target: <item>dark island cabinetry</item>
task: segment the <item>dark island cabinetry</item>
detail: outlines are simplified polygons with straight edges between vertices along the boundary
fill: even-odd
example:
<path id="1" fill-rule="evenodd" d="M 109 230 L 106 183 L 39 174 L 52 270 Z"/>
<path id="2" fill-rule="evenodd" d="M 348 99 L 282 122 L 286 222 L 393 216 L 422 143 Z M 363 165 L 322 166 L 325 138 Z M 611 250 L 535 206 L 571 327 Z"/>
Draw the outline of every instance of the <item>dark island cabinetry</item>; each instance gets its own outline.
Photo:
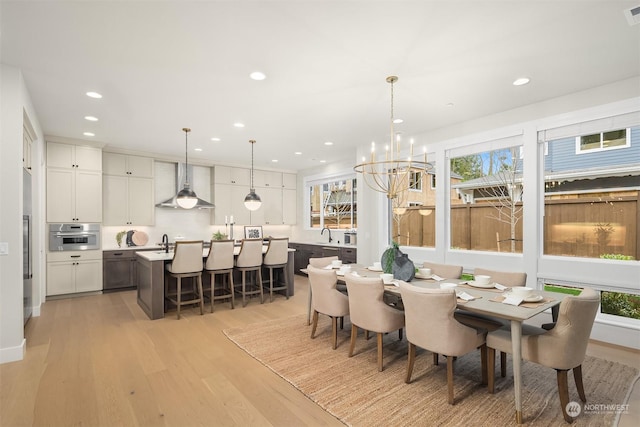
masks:
<path id="1" fill-rule="evenodd" d="M 308 266 L 310 258 L 336 256 L 343 261 L 343 263 L 357 263 L 357 250 L 355 246 L 348 246 L 340 245 L 340 246 L 316 244 L 311 244 L 291 242 L 288 247 L 296 250 L 294 257 L 294 268 L 295 274 L 304 274 L 299 271 Z"/>

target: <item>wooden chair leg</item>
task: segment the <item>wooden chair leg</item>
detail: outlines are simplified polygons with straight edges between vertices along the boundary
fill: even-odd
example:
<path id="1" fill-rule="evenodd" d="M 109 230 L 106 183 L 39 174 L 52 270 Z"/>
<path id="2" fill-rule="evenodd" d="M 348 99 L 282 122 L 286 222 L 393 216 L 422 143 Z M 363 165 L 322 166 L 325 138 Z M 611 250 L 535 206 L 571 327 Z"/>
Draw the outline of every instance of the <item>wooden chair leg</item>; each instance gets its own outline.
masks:
<path id="1" fill-rule="evenodd" d="M 400 342 L 403 338 L 403 328 L 400 328 L 398 332 L 399 340 Z"/>
<path id="2" fill-rule="evenodd" d="M 181 277 L 177 277 L 177 317 L 178 321 L 180 319 L 181 299 L 181 293 L 182 295 L 181 288 Z"/>
<path id="3" fill-rule="evenodd" d="M 271 304 L 273 301 L 273 268 L 269 268 L 269 283 L 270 299 Z"/>
<path id="4" fill-rule="evenodd" d="M 495 352 L 496 354 L 495 348 L 487 347 L 487 379 L 488 391 L 490 394 L 494 394 L 495 376 Z"/>
<path id="5" fill-rule="evenodd" d="M 581 365 L 576 366 L 578 367 L 573 368 L 573 373 L 574 379 L 578 393 L 580 397 L 583 402 L 586 402 L 586 396 L 584 390 L 582 375 Z"/>
<path id="6" fill-rule="evenodd" d="M 405 383 L 409 384 L 411 382 L 411 378 L 412 372 L 414 366 L 416 349 L 415 350 L 415 345 L 409 342 L 408 349 L 408 359 L 407 372 L 405 380 Z"/>
<path id="7" fill-rule="evenodd" d="M 351 331 L 350 345 L 348 357 L 352 357 L 355 348 L 355 344 L 357 333 L 357 326 L 352 324 Z"/>
<path id="8" fill-rule="evenodd" d="M 564 418 L 567 423 L 572 423 L 575 419 L 569 415 L 566 410 L 567 404 L 569 403 L 568 380 L 568 370 L 557 370 L 557 377 L 558 389 L 560 401 L 561 408 Z"/>
<path id="9" fill-rule="evenodd" d="M 487 385 L 488 380 L 487 379 L 488 374 L 487 371 L 487 348 L 486 344 L 484 344 L 480 347 L 481 361 L 481 365 L 482 385 Z"/>
<path id="10" fill-rule="evenodd" d="M 506 376 L 507 354 L 504 352 L 500 352 L 500 359 L 501 373 L 501 377 L 506 377 Z"/>
<path id="11" fill-rule="evenodd" d="M 231 308 L 234 309 L 235 307 L 235 292 L 233 278 L 233 271 L 228 272 L 228 279 L 227 281 L 229 285 L 229 289 L 231 296 Z"/>
<path id="12" fill-rule="evenodd" d="M 245 277 L 246 271 L 243 270 L 242 273 L 242 306 L 245 307 L 247 303 L 246 302 L 246 275 Z"/>
<path id="13" fill-rule="evenodd" d="M 378 371 L 382 372 L 383 370 L 383 334 L 381 333 L 377 333 L 377 345 L 378 365 Z"/>
<path id="14" fill-rule="evenodd" d="M 203 290 L 202 277 L 200 274 L 197 278 L 197 281 L 200 305 L 200 314 L 203 315 L 204 311 L 204 299 Z"/>
<path id="15" fill-rule="evenodd" d="M 335 350 L 337 347 L 337 317 L 332 317 L 332 333 L 333 349 Z"/>
<path id="16" fill-rule="evenodd" d="M 261 266 L 257 271 L 258 282 L 260 294 L 260 301 L 262 305 L 264 303 L 264 299 L 262 281 L 262 277 Z"/>
<path id="17" fill-rule="evenodd" d="M 340 317 L 340 328 L 341 330 L 344 329 L 344 316 Z"/>
<path id="18" fill-rule="evenodd" d="M 368 340 L 370 339 L 369 331 L 367 330 L 365 330 L 365 339 Z"/>
<path id="19" fill-rule="evenodd" d="M 312 325 L 311 338 L 314 339 L 317 326 L 318 318 L 318 313 L 315 309 L 313 312 L 312 323 Z"/>
<path id="20" fill-rule="evenodd" d="M 436 365 L 436 367 L 439 363 L 439 354 L 434 352 L 433 355 L 433 365 Z"/>
<path id="21" fill-rule="evenodd" d="M 209 274 L 211 279 L 210 280 L 211 282 L 210 293 L 211 313 L 215 312 L 214 311 L 214 306 L 215 286 L 215 273 L 211 272 Z"/>
<path id="22" fill-rule="evenodd" d="M 448 398 L 448 403 L 452 405 L 454 404 L 454 398 L 453 377 L 454 371 L 453 367 L 454 361 L 454 356 L 447 356 L 447 376 Z"/>

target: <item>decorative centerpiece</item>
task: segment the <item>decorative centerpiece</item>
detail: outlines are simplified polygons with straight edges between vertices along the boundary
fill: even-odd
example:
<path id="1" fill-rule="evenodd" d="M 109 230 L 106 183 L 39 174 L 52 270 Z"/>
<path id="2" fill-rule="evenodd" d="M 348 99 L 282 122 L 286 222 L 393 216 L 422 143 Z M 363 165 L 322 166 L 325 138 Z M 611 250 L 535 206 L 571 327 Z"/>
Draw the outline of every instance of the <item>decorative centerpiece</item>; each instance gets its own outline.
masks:
<path id="1" fill-rule="evenodd" d="M 381 262 L 384 273 L 389 274 L 393 274 L 394 278 L 408 282 L 412 280 L 415 276 L 415 265 L 408 257 L 408 255 L 400 251 L 398 243 L 393 240 L 391 246 L 384 251 L 381 258 Z"/>
<path id="2" fill-rule="evenodd" d="M 121 247 L 123 237 L 128 233 L 126 232 L 128 231 L 124 230 L 119 232 L 116 234 L 116 240 L 118 247 Z"/>
<path id="3" fill-rule="evenodd" d="M 218 231 L 212 235 L 212 239 L 215 240 L 225 240 L 227 239 L 227 235 L 224 234 L 219 231 Z"/>

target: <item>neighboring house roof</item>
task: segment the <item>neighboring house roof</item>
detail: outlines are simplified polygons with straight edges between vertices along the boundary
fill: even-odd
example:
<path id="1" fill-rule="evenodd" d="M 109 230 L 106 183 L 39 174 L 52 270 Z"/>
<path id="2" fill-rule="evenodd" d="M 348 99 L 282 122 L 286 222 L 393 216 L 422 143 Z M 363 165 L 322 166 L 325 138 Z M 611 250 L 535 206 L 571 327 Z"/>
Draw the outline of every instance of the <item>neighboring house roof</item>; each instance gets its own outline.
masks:
<path id="1" fill-rule="evenodd" d="M 581 170 L 550 172 L 545 172 L 545 181 L 570 181 L 611 177 L 636 176 L 640 176 L 640 162 L 634 164 L 615 166 L 606 166 Z M 452 184 L 452 188 L 461 190 L 470 189 L 475 189 L 499 186 L 504 185 L 509 182 L 522 183 L 522 174 L 517 172 L 513 178 L 510 171 L 501 171 L 500 173 L 463 182 Z"/>

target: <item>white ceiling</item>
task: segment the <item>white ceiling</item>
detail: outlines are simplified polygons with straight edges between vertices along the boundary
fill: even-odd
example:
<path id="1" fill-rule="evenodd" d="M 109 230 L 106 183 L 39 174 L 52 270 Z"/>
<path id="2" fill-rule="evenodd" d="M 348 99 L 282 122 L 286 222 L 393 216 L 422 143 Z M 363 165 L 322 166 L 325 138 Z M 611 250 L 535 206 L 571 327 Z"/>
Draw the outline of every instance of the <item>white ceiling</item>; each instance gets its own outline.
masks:
<path id="1" fill-rule="evenodd" d="M 389 139 L 390 89 L 384 78 L 392 74 L 400 77 L 395 87 L 395 116 L 405 120 L 395 128 L 406 137 L 555 97 L 640 75 L 640 25 L 629 26 L 623 10 L 639 5 L 640 1 L 516 1 L 209 1 L 15 2 L 2 0 L 0 8 L 1 62 L 21 69 L 45 134 L 101 141 L 112 147 L 176 156 L 184 156 L 184 127 L 190 127 L 189 156 L 214 163 L 249 164 L 251 148 L 247 141 L 255 138 L 256 167 L 300 170 L 355 155 L 355 147 L 366 147 L 373 141 L 384 143 Z M 515 87 L 511 82 L 521 76 L 531 77 L 530 85 Z M 268 77 L 258 83 L 247 76 L 258 69 Z M 84 93 L 91 90 L 104 94 L 102 100 L 89 99 Z M 86 114 L 100 118 L 96 123 L 85 121 Z M 236 120 L 247 124 L 242 130 L 233 127 Z M 85 130 L 96 133 L 94 138 L 83 137 Z M 211 142 L 210 137 L 221 137 L 221 142 Z"/>

